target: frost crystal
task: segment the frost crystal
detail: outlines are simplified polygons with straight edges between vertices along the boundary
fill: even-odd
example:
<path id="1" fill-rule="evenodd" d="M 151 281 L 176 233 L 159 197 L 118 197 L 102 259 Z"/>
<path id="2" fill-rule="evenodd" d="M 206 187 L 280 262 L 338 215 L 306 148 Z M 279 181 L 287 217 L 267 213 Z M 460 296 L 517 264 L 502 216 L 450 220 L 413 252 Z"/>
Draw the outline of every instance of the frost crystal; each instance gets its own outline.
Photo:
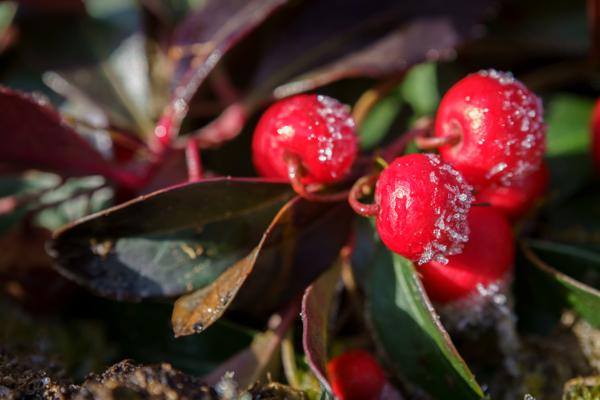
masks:
<path id="1" fill-rule="evenodd" d="M 434 240 L 425 245 L 417 264 L 422 265 L 433 260 L 443 264 L 448 264 L 447 256 L 461 253 L 464 245 L 468 240 L 469 230 L 467 220 L 467 216 L 472 200 L 472 187 L 465 181 L 460 173 L 448 164 L 441 162 L 439 156 L 432 154 L 427 154 L 431 165 L 436 167 L 439 177 L 433 170 L 430 174 L 430 181 L 436 185 L 433 198 L 437 197 L 440 189 L 439 181 L 447 182 L 442 187 L 448 195 L 444 207 L 437 207 L 433 209 L 436 219 L 433 232 Z M 443 243 L 451 242 L 449 246 Z"/>
<path id="2" fill-rule="evenodd" d="M 513 318 L 512 303 L 509 288 L 512 281 L 512 274 L 509 273 L 499 280 L 485 285 L 481 284 L 477 285 L 477 292 L 458 300 L 444 305 L 438 304 L 436 308 L 440 314 L 444 325 L 448 330 L 458 332 L 476 329 L 484 329 L 493 325 L 502 317 L 508 317 Z"/>
<path id="3" fill-rule="evenodd" d="M 319 115 L 325 122 L 329 135 L 321 135 L 318 139 L 318 160 L 323 163 L 339 164 L 343 162 L 344 156 L 343 152 L 336 151 L 336 147 L 341 146 L 343 142 L 348 136 L 344 130 L 354 130 L 355 124 L 350 114 L 348 107 L 340 103 L 335 99 L 325 96 L 320 95 L 316 97 L 320 106 L 317 110 Z"/>

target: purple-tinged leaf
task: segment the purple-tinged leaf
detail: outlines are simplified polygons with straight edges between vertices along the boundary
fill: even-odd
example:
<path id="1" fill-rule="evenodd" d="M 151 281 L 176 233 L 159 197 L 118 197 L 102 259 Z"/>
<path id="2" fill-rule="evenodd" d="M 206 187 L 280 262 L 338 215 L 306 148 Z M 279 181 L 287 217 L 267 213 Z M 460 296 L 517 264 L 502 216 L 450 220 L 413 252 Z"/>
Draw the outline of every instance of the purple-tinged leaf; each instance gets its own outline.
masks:
<path id="1" fill-rule="evenodd" d="M 435 0 L 408 3 L 391 0 L 368 2 L 361 0 L 350 0 L 342 3 L 334 1 L 307 1 L 290 4 L 283 9 L 283 0 L 273 5 L 273 10 L 264 10 L 271 3 L 263 2 L 257 16 L 267 21 L 246 49 L 243 42 L 240 52 L 247 51 L 248 62 L 234 62 L 227 67 L 237 76 L 238 66 L 243 65 L 243 76 L 249 76 L 243 84 L 246 91 L 242 103 L 247 114 L 255 112 L 257 107 L 273 97 L 281 97 L 313 89 L 340 79 L 355 77 L 380 77 L 403 72 L 414 64 L 428 59 L 443 60 L 453 56 L 453 48 L 470 33 L 494 1 L 463 0 L 451 3 Z M 224 32 L 237 41 L 243 35 L 233 35 L 227 29 L 239 29 L 251 19 L 246 11 L 258 2 L 250 2 L 231 18 L 221 30 L 213 28 L 225 17 L 220 13 L 225 7 L 206 7 L 198 14 L 204 19 L 211 19 L 196 40 L 193 34 L 180 35 L 190 40 L 179 40 L 181 54 L 196 54 L 182 58 L 180 69 L 182 78 L 177 80 L 171 104 L 175 113 L 172 129 L 176 131 L 187 111 L 189 101 L 230 46 L 220 46 Z M 208 134 L 224 141 L 236 136 L 238 130 L 216 135 L 210 124 L 207 129 L 197 132 L 200 139 Z M 265 18 L 278 6 L 283 10 L 271 19 Z M 222 4 L 239 7 L 234 1 Z M 260 18 L 254 18 L 252 22 L 258 25 Z M 181 65 L 192 67 L 181 69 Z"/>
<path id="2" fill-rule="evenodd" d="M 279 209 L 293 194 L 287 183 L 249 179 L 219 178 L 157 191 L 83 219 L 56 232 L 50 249 L 60 271 L 68 277 L 102 295 L 119 299 L 140 299 L 150 297 L 168 297 L 180 295 L 206 286 L 232 265 L 249 254 L 260 241 L 265 229 Z"/>
<path id="3" fill-rule="evenodd" d="M 286 22 L 280 23 L 264 43 L 252 85 L 254 92 L 267 96 L 275 88 L 308 73 L 316 82 L 303 81 L 308 88 L 318 87 L 319 75 L 308 71 L 321 71 L 329 75 L 321 84 L 349 76 L 368 76 L 375 77 L 404 71 L 413 63 L 421 62 L 428 58 L 444 58 L 452 54 L 447 51 L 468 34 L 496 1 L 461 0 L 450 3 L 438 0 L 425 0 L 417 2 L 401 2 L 390 0 L 371 2 L 360 0 L 348 0 L 343 2 L 329 1 L 307 1 L 297 7 Z"/>
<path id="4" fill-rule="evenodd" d="M 258 257 L 254 270 L 241 290 L 232 306 L 256 314 L 272 313 L 279 305 L 287 303 L 303 293 L 307 286 L 336 261 L 343 246 L 347 243 L 350 233 L 353 213 L 346 203 L 320 203 L 297 199 L 285 214 L 279 215 L 279 224 L 273 225 Z M 269 287 L 269 291 L 265 291 L 264 287 Z M 277 286 L 271 283 L 277 281 Z"/>
<path id="5" fill-rule="evenodd" d="M 276 306 L 291 300 L 305 288 L 322 270 L 331 265 L 348 236 L 348 226 L 340 221 L 348 220 L 346 204 L 338 205 L 309 202 L 297 197 L 288 202 L 275 217 L 256 248 L 251 251 L 248 256 L 231 266 L 210 284 L 180 298 L 175 304 L 172 320 L 175 336 L 187 335 L 202 331 L 216 321 L 232 303 L 238 308 L 254 313 L 273 310 Z M 264 287 L 270 287 L 270 291 L 265 291 Z"/>
<path id="6" fill-rule="evenodd" d="M 332 392 L 331 386 L 328 381 L 326 367 L 328 359 L 328 354 L 327 350 L 330 327 L 330 321 L 331 309 L 333 301 L 340 278 L 341 268 L 341 263 L 338 262 L 331 268 L 325 272 L 311 285 L 306 290 L 303 297 L 302 302 L 303 342 L 303 347 L 309 367 L 327 391 Z"/>
<path id="7" fill-rule="evenodd" d="M 195 13 L 189 16 L 181 25 L 175 35 L 175 50 L 183 53 L 176 69 L 176 75 L 172 90 L 170 105 L 172 111 L 166 111 L 172 118 L 172 130 L 177 128 L 187 112 L 188 105 L 193 96 L 217 64 L 230 49 L 255 29 L 276 10 L 290 0 L 210 0 Z"/>
<path id="8" fill-rule="evenodd" d="M 33 168 L 56 173 L 66 177 L 92 175 L 101 175 L 125 185 L 131 185 L 135 179 L 121 173 L 117 170 L 92 147 L 72 128 L 63 121 L 60 116 L 49 104 L 28 95 L 0 86 L 0 140 L 2 144 L 0 148 L 0 159 L 2 164 L 25 169 Z"/>
<path id="9" fill-rule="evenodd" d="M 280 98 L 315 89 L 338 80 L 349 78 L 369 77 L 374 78 L 389 75 L 405 70 L 414 65 L 425 60 L 442 60 L 452 58 L 454 54 L 454 49 L 460 42 L 460 36 L 452 24 L 451 18 L 425 18 L 412 21 L 389 33 L 365 48 L 356 51 L 328 64 L 293 79 L 289 82 L 279 86 L 274 91 L 275 97 Z"/>

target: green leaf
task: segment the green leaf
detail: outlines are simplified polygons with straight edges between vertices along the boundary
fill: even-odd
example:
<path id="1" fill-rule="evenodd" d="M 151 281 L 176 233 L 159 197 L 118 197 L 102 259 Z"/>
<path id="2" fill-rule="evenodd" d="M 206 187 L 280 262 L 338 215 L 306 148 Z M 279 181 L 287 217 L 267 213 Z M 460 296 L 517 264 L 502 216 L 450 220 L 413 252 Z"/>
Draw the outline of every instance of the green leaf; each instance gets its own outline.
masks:
<path id="1" fill-rule="evenodd" d="M 590 153 L 590 136 L 589 127 L 592 108 L 594 103 L 593 99 L 567 94 L 559 94 L 549 100 L 547 106 L 546 121 L 548 126 L 547 139 L 547 149 L 546 153 L 550 169 L 552 201 L 556 203 L 570 197 L 588 183 L 594 174 Z"/>
<path id="2" fill-rule="evenodd" d="M 435 398 L 452 399 L 481 399 L 484 395 L 471 372 L 453 345 L 447 333 L 441 325 L 433 308 L 425 294 L 414 267 L 410 261 L 390 252 L 380 244 L 372 266 L 373 270 L 368 285 L 368 308 L 377 343 L 385 353 L 396 371 L 428 392 Z"/>
<path id="3" fill-rule="evenodd" d="M 0 38 L 2 38 L 11 24 L 16 13 L 17 9 L 17 4 L 11 1 L 7 1 L 0 4 Z"/>
<path id="4" fill-rule="evenodd" d="M 49 189 L 55 186 L 59 183 L 59 177 L 53 174 L 36 172 L 30 172 L 22 175 L 9 175 L 0 177 L 0 202 L 17 202 L 11 210 L 3 210 L 0 214 L 0 234 L 5 232 L 11 228 L 21 220 L 25 216 L 32 205 L 34 205 L 35 201 L 22 201 L 28 197 L 36 194 Z"/>
<path id="5" fill-rule="evenodd" d="M 416 117 L 434 114 L 440 99 L 440 94 L 438 89 L 437 66 L 435 63 L 423 63 L 412 68 L 408 73 L 400 88 L 401 93 L 406 102 L 412 107 Z"/>
<path id="6" fill-rule="evenodd" d="M 395 136 L 408 128 L 409 124 L 409 119 L 413 120 L 422 116 L 434 114 L 440 99 L 440 95 L 437 86 L 437 68 L 435 63 L 422 63 L 411 68 L 402 82 L 398 85 L 387 95 L 375 104 L 360 126 L 359 130 L 360 144 L 362 149 L 372 149 L 378 145 L 389 135 Z M 397 132 L 392 132 L 392 129 L 397 129 Z"/>
<path id="7" fill-rule="evenodd" d="M 386 136 L 401 113 L 405 103 L 395 90 L 393 93 L 380 100 L 371 110 L 359 128 L 360 145 L 362 149 L 371 149 L 377 146 Z"/>
<path id="8" fill-rule="evenodd" d="M 589 249 L 585 247 L 564 243 L 555 242 L 543 240 L 531 240 L 527 242 L 528 246 L 543 260 L 548 263 L 561 272 L 587 284 L 596 288 L 600 287 L 600 253 Z"/>
<path id="9" fill-rule="evenodd" d="M 561 258 L 554 258 L 551 265 L 544 260 L 526 243 L 521 243 L 521 249 L 537 277 L 535 281 L 540 287 L 536 288 L 546 300 L 554 306 L 571 308 L 580 316 L 596 327 L 600 327 L 600 315 L 598 311 L 600 307 L 600 291 L 575 279 L 561 271 L 568 271 L 575 268 L 581 268 L 581 264 L 575 267 L 571 264 L 556 264 Z M 570 247 L 568 255 L 576 264 L 579 257 L 585 263 L 594 262 L 597 268 L 597 258 L 584 251 L 576 251 Z M 555 253 L 560 250 L 554 249 Z"/>
<path id="10" fill-rule="evenodd" d="M 552 98 L 547 104 L 546 121 L 548 126 L 547 137 L 547 148 L 546 153 L 548 157 L 552 157 L 570 154 L 588 154 L 590 147 L 590 137 L 589 127 L 592 109 L 594 105 L 594 99 L 568 94 L 559 94 Z"/>
<path id="11" fill-rule="evenodd" d="M 247 255 L 259 242 L 269 222 L 292 193 L 288 184 L 246 179 L 219 178 L 162 190 L 136 199 L 83 219 L 58 231 L 49 247 L 60 271 L 68 277 L 102 295 L 119 299 L 137 299 L 180 295 L 202 287 L 211 282 L 227 268 Z"/>

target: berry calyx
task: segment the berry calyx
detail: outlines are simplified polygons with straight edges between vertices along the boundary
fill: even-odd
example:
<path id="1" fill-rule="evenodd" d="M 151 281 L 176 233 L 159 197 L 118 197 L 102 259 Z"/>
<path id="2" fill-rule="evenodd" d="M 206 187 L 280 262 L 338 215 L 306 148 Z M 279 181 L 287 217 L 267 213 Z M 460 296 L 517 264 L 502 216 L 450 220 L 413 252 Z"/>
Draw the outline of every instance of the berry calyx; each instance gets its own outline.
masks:
<path id="1" fill-rule="evenodd" d="M 434 260 L 445 264 L 448 256 L 460 253 L 469 236 L 467 217 L 472 202 L 471 187 L 453 167 L 441 161 L 439 156 L 432 154 L 410 154 L 395 159 L 380 175 L 377 181 L 375 191 L 375 203 L 378 209 L 376 217 L 376 227 L 383 243 L 393 251 L 420 264 Z"/>
<path id="2" fill-rule="evenodd" d="M 438 149 L 442 159 L 452 164 L 477 190 L 494 183 L 508 187 L 514 182 L 534 172 L 540 167 L 545 148 L 545 126 L 543 120 L 543 110 L 541 100 L 510 73 L 487 70 L 469 75 L 455 84 L 443 97 L 437 112 L 434 137 L 444 138 L 449 142 Z"/>
<path id="3" fill-rule="evenodd" d="M 598 99 L 596 103 L 592 113 L 591 124 L 591 132 L 592 154 L 595 166 L 600 175 L 600 99 Z"/>
<path id="4" fill-rule="evenodd" d="M 384 371 L 375 358 L 367 352 L 363 350 L 353 350 L 344 353 L 330 360 L 327 366 L 328 376 L 333 391 L 337 398 L 341 400 L 375 400 L 379 398 L 386 382 Z"/>
<path id="5" fill-rule="evenodd" d="M 531 174 L 516 181 L 510 186 L 492 185 L 484 189 L 476 195 L 475 203 L 487 203 L 502 213 L 509 220 L 514 221 L 524 216 L 540 197 L 546 192 L 549 182 L 549 171 L 546 165 L 542 164 L 540 168 Z"/>
<path id="6" fill-rule="evenodd" d="M 341 180 L 348 173 L 357 154 L 357 139 L 355 125 L 348 108 L 333 98 L 319 95 L 298 95 L 279 101 L 268 108 L 261 118 L 254 133 L 252 148 L 254 165 L 261 176 L 290 179 L 290 160 L 300 166 L 300 179 L 304 184 L 315 183 L 331 183 Z M 298 173 L 297 168 L 293 168 L 294 174 Z"/>
<path id="7" fill-rule="evenodd" d="M 505 217 L 492 207 L 472 207 L 469 214 L 468 219 L 471 232 L 470 239 L 466 244 L 461 254 L 449 257 L 446 265 L 434 260 L 420 267 L 419 272 L 424 287 L 431 300 L 440 304 L 448 304 L 472 295 L 477 295 L 478 291 L 505 278 L 512 268 L 515 254 L 513 235 L 510 226 Z"/>

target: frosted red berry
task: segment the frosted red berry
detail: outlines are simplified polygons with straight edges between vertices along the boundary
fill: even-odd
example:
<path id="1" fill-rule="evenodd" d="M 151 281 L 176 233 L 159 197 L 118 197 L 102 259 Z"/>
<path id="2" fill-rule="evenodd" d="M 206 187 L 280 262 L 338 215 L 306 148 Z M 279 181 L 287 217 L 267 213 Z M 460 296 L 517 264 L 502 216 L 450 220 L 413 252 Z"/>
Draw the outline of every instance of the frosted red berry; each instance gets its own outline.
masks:
<path id="1" fill-rule="evenodd" d="M 318 95 L 298 95 L 280 101 L 272 105 L 262 116 L 255 130 L 253 140 L 253 162 L 259 174 L 266 177 L 288 178 L 288 164 L 286 154 L 298 157 L 304 170 L 302 179 L 303 183 L 329 183 L 341 180 L 349 171 L 357 153 L 357 139 L 355 125 L 347 106 L 330 97 Z"/>
<path id="2" fill-rule="evenodd" d="M 458 142 L 440 147 L 439 152 L 443 159 L 452 164 L 477 190 L 491 184 L 509 186 L 514 182 L 534 172 L 540 167 L 545 148 L 545 126 L 543 120 L 543 110 L 541 100 L 510 73 L 486 70 L 468 76 L 458 82 L 444 95 L 437 112 L 435 124 L 435 136 L 440 138 L 458 135 Z"/>
<path id="3" fill-rule="evenodd" d="M 592 154 L 595 165 L 598 172 L 600 175 L 600 99 L 598 99 L 596 103 L 592 113 L 591 124 L 591 131 L 592 139 L 591 137 L 592 145 Z"/>
<path id="4" fill-rule="evenodd" d="M 327 367 L 329 380 L 332 386 L 332 390 L 339 400 L 375 400 L 379 399 L 386 381 L 383 369 L 375 359 L 368 352 L 361 350 L 353 350 L 336 357 L 329 362 Z"/>
<path id="5" fill-rule="evenodd" d="M 453 302 L 476 293 L 480 290 L 505 278 L 508 272 L 510 272 L 514 263 L 514 241 L 510 225 L 504 216 L 492 207 L 472 207 L 468 219 L 471 232 L 469 240 L 461 254 L 449 257 L 448 263 L 444 264 L 434 261 L 427 263 L 419 268 L 419 273 L 426 291 L 431 300 L 443 304 Z"/>
<path id="6" fill-rule="evenodd" d="M 468 241 L 469 230 L 467 220 L 467 214 L 472 202 L 471 187 L 454 168 L 440 160 L 439 156 L 432 154 L 412 154 L 397 158 L 382 172 L 377 181 L 375 192 L 375 201 L 379 209 L 376 219 L 376 228 L 383 243 L 393 251 L 420 264 L 435 260 L 441 263 L 447 262 L 447 256 L 460 253 L 464 244 Z"/>
<path id="7" fill-rule="evenodd" d="M 513 182 L 511 186 L 492 185 L 484 189 L 476 195 L 475 203 L 487 203 L 499 211 L 511 221 L 517 220 L 527 213 L 539 198 L 546 192 L 549 182 L 549 171 L 544 163 L 540 168 L 531 174 Z"/>

